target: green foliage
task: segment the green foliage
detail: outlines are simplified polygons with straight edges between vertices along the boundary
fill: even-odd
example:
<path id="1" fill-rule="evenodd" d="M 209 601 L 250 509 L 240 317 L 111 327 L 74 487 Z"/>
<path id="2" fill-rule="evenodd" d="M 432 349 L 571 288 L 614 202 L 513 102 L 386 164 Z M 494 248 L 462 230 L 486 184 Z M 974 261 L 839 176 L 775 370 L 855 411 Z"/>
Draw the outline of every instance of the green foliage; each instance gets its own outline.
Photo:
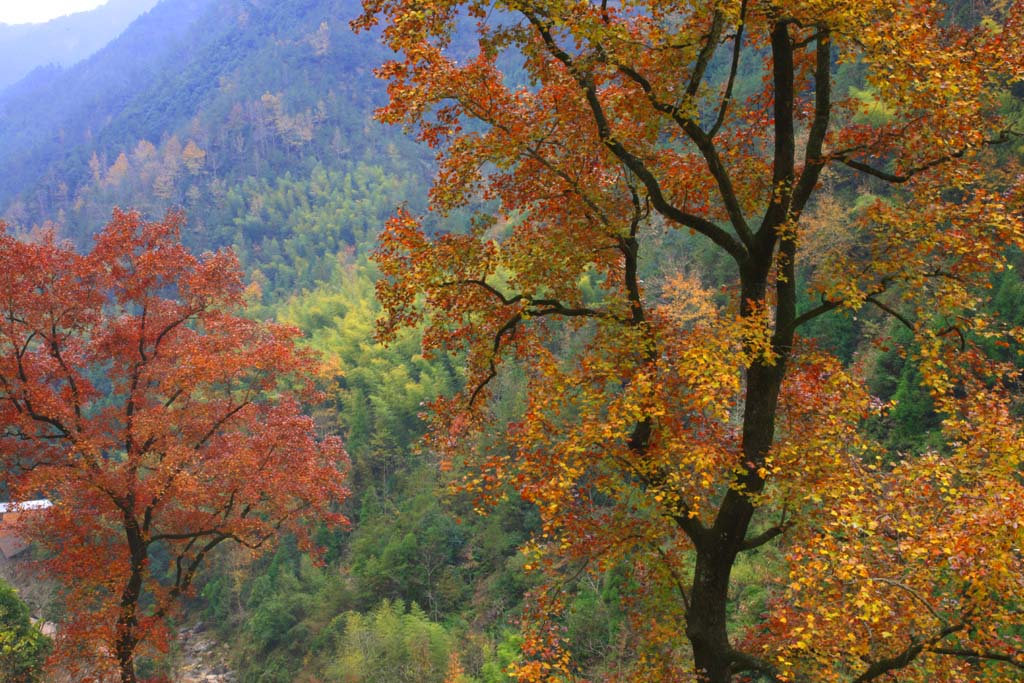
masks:
<path id="1" fill-rule="evenodd" d="M 861 109 L 855 113 L 854 119 L 855 123 L 877 126 L 883 125 L 892 119 L 894 111 L 877 97 L 877 93 L 868 88 L 861 88 L 851 85 L 848 93 L 861 104 Z"/>
<path id="2" fill-rule="evenodd" d="M 485 652 L 485 657 L 479 672 L 480 683 L 511 683 L 514 679 L 506 673 L 512 663 L 520 657 L 521 636 L 513 630 L 507 629 L 502 631 L 500 639 L 493 647 Z"/>
<path id="3" fill-rule="evenodd" d="M 992 289 L 993 287 L 992 307 L 1002 324 L 1010 328 L 1024 326 L 1024 280 L 1021 276 L 1021 270 L 1024 266 L 1024 256 L 1017 252 L 1011 260 L 1011 268 L 997 274 L 993 278 Z M 1019 368 L 1024 363 L 1024 359 L 1019 348 L 1004 342 L 999 344 L 994 340 L 989 340 L 986 346 L 987 351 L 994 357 L 1015 362 Z"/>
<path id="4" fill-rule="evenodd" d="M 8 683 L 36 683 L 41 680 L 41 668 L 51 648 L 51 641 L 31 622 L 28 608 L 18 597 L 14 589 L 5 582 L 0 579 L 0 679 Z"/>
<path id="5" fill-rule="evenodd" d="M 353 464 L 353 473 L 358 485 L 373 486 L 386 496 L 396 474 L 408 469 L 408 456 L 425 427 L 419 417 L 425 403 L 453 391 L 459 382 L 449 358 L 429 360 L 420 355 L 418 333 L 408 332 L 387 347 L 373 341 L 372 334 L 379 307 L 374 297 L 372 273 L 366 265 L 356 262 L 339 265 L 334 281 L 278 306 L 276 310 L 278 319 L 302 329 L 312 347 L 322 353 L 328 366 L 323 382 L 335 408 L 323 419 L 334 420 L 343 433 Z"/>
<path id="6" fill-rule="evenodd" d="M 882 414 L 871 418 L 866 426 L 869 432 L 887 447 L 888 452 L 904 455 L 923 452 L 933 442 L 935 430 L 939 427 L 940 417 L 935 411 L 932 400 L 927 390 L 922 384 L 922 378 L 915 359 L 915 344 L 911 333 L 904 327 L 894 322 L 888 322 L 891 338 L 882 349 L 873 355 L 868 381 L 872 394 L 890 406 Z"/>
<path id="7" fill-rule="evenodd" d="M 582 584 L 579 591 L 570 605 L 566 615 L 566 629 L 567 637 L 574 647 L 573 653 L 585 670 L 594 668 L 612 660 L 618 651 L 619 632 L 623 627 L 624 616 L 620 608 L 620 589 L 623 578 L 621 573 L 606 573 L 600 577 L 600 581 L 587 581 Z"/>
<path id="8" fill-rule="evenodd" d="M 893 406 L 888 415 L 892 428 L 888 435 L 888 442 L 892 450 L 903 453 L 909 452 L 918 453 L 927 449 L 930 442 L 929 435 L 940 427 L 940 417 L 935 411 L 933 401 L 923 383 L 923 377 L 916 363 L 912 361 L 903 364 L 897 383 L 896 389 L 891 398 Z"/>
<path id="9" fill-rule="evenodd" d="M 224 553 L 201 591 L 206 617 L 236 641 L 241 680 L 251 683 L 276 683 L 321 673 L 326 681 L 441 680 L 453 643 L 474 681 L 507 683 L 507 666 L 518 656 L 519 635 L 509 626 L 531 581 L 516 550 L 539 525 L 533 508 L 506 501 L 485 518 L 472 514 L 472 501 L 450 498 L 430 454 L 416 451 L 425 426 L 419 416 L 425 404 L 460 387 L 459 360 L 422 357 L 418 333 L 406 331 L 386 349 L 371 339 L 379 308 L 372 293 L 376 275 L 365 259 L 383 222 L 400 203 L 419 214 L 424 208 L 430 153 L 371 121 L 371 111 L 383 102 L 383 88 L 368 72 L 384 58 L 371 36 L 353 37 L 344 24 L 357 3 L 340 0 L 260 2 L 191 0 L 168 4 L 108 51 L 79 68 L 40 72 L 16 92 L 5 93 L 0 128 L 0 158 L 7 159 L 0 196 L 21 198 L 3 207 L 22 224 L 63 218 L 66 234 L 82 243 L 115 204 L 136 206 L 156 216 L 172 205 L 184 205 L 191 218 L 193 247 L 234 246 L 253 282 L 260 286 L 256 314 L 297 325 L 328 363 L 320 382 L 330 400 L 317 414 L 325 430 L 342 432 L 353 461 L 352 533 L 316 537 L 329 550 L 327 567 L 317 567 L 288 545 L 271 560 L 243 568 Z M 868 426 L 889 448 L 907 454 L 925 450 L 938 419 L 915 364 L 910 336 L 896 329 L 891 347 L 881 351 L 862 343 L 879 318 L 865 314 L 818 317 L 800 330 L 849 363 L 868 360 L 872 393 L 893 407 Z M 599 671 L 626 628 L 615 605 L 626 590 L 609 575 L 594 585 L 577 585 L 565 624 L 587 670 Z M 709 287 L 729 282 L 731 264 L 719 251 L 658 224 L 640 263 L 646 288 L 656 292 L 666 273 L 690 270 L 704 273 Z M 864 105 L 856 120 L 876 124 L 889 119 L 891 111 L 863 82 L 864 64 L 842 63 L 834 90 L 850 93 Z M 1024 323 L 1024 288 L 1016 270 L 993 277 L 994 304 L 1007 322 Z M 495 379 L 497 418 L 510 422 L 523 413 L 522 377 L 510 371 Z M 740 562 L 734 575 L 740 618 L 753 620 L 766 600 L 749 565 Z M 759 89 L 764 70 L 757 59 L 743 57 L 733 95 L 740 102 Z M 877 200 L 874 186 L 849 187 L 833 179 L 855 210 Z M 500 63 L 509 83 L 526 82 L 523 67 L 507 54 Z M 728 56 L 711 63 L 712 83 L 722 84 L 729 72 Z M 589 273 L 579 284 L 586 301 L 597 298 L 598 276 Z M 432 229 L 460 232 L 468 222 L 453 215 Z M 190 141 L 206 154 L 190 168 L 183 152 Z M 454 37 L 453 50 L 475 51 L 468 34 Z M 989 352 L 1003 358 L 1017 351 L 993 345 Z M 94 151 L 98 173 L 89 168 Z"/>
<path id="10" fill-rule="evenodd" d="M 431 622 L 417 605 L 413 604 L 406 610 L 404 603 L 385 600 L 375 609 L 367 615 L 351 612 L 337 616 L 329 628 L 336 633 L 336 659 L 327 669 L 327 680 L 349 683 L 441 683 L 444 679 L 454 641 L 441 625 Z"/>
<path id="11" fill-rule="evenodd" d="M 369 74 L 385 55 L 374 39 L 354 36 L 345 23 L 357 4 L 351 0 L 287 0 L 257 4 L 235 0 L 179 0 L 160 4 L 101 53 L 65 72 L 48 72 L 4 95 L 0 123 L 0 157 L 9 171 L 0 180 L 0 208 L 11 222 L 25 227 L 50 220 L 58 222 L 66 235 L 82 246 L 115 206 L 132 206 L 154 216 L 174 207 L 184 208 L 194 223 L 188 246 L 205 249 L 234 245 L 259 263 L 264 240 L 300 241 L 315 231 L 308 244 L 278 245 L 294 273 L 280 272 L 285 262 L 279 260 L 268 278 L 285 293 L 331 277 L 331 269 L 320 267 L 344 248 L 370 241 L 386 215 L 400 202 L 422 205 L 431 156 L 397 131 L 385 129 L 371 119 L 374 109 L 384 102 L 384 87 Z M 285 191 L 304 206 L 273 203 Z M 297 240 L 289 238 L 293 226 L 301 234 Z M 269 198 L 269 213 L 259 204 Z"/>
<path id="12" fill-rule="evenodd" d="M 271 561 L 259 570 L 242 588 L 246 614 L 238 636 L 236 667 L 243 683 L 290 683 L 301 668 L 307 653 L 316 651 L 317 635 L 326 623 L 337 614 L 351 608 L 352 603 L 336 572 L 314 566 L 309 558 L 300 554 L 292 542 L 282 545 Z"/>
<path id="13" fill-rule="evenodd" d="M 857 316 L 847 312 L 841 312 L 834 315 L 815 318 L 805 325 L 801 332 L 807 337 L 815 339 L 822 347 L 835 354 L 846 363 L 852 363 L 858 350 L 861 331 Z"/>
<path id="14" fill-rule="evenodd" d="M 421 604 L 433 620 L 451 614 L 463 605 L 469 589 L 459 556 L 466 543 L 466 533 L 441 506 L 436 488 L 423 476 L 420 492 L 400 502 L 400 509 L 374 497 L 374 492 L 367 492 L 362 512 L 362 522 L 353 535 L 351 549 L 351 571 L 356 583 L 356 593 L 361 605 L 373 604 L 382 598 Z"/>
<path id="15" fill-rule="evenodd" d="M 401 177 L 379 165 L 360 162 L 342 165 L 337 171 L 318 164 L 305 179 L 298 180 L 287 174 L 271 182 L 250 178 L 226 192 L 220 222 L 230 226 L 221 236 L 213 235 L 214 242 L 232 244 L 255 281 L 261 285 L 263 304 L 284 301 L 300 290 L 310 290 L 345 278 L 346 274 L 340 270 L 342 262 L 367 251 L 380 227 L 396 206 L 415 194 L 415 176 L 408 173 Z M 328 321 L 320 319 L 307 321 L 311 332 Z"/>
<path id="16" fill-rule="evenodd" d="M 204 614 L 215 623 L 223 626 L 227 625 L 229 616 L 231 612 L 230 602 L 232 597 L 228 578 L 226 574 L 218 572 L 204 584 L 200 592 L 204 605 Z"/>
<path id="17" fill-rule="evenodd" d="M 386 347 L 372 341 L 372 330 L 380 309 L 374 298 L 374 273 L 356 248 L 333 262 L 333 279 L 282 300 L 284 290 L 266 286 L 262 313 L 302 329 L 310 346 L 321 353 L 326 366 L 320 380 L 329 400 L 316 416 L 326 429 L 343 432 L 351 458 L 355 508 L 348 512 L 356 525 L 350 534 L 317 536 L 330 550 L 328 567 L 316 568 L 291 545 L 283 546 L 271 561 L 246 570 L 242 581 L 226 559 L 203 588 L 208 618 L 229 625 L 223 636 L 235 633 L 238 671 L 246 683 L 272 683 L 295 680 L 297 676 L 321 676 L 319 680 L 342 680 L 322 672 L 339 673 L 341 658 L 355 656 L 343 649 L 358 633 L 376 643 L 373 652 L 387 660 L 360 674 L 405 676 L 413 658 L 395 636 L 376 632 L 394 626 L 395 605 L 419 604 L 399 620 L 419 641 L 419 669 L 443 675 L 447 662 L 447 628 L 458 634 L 475 633 L 472 642 L 459 650 L 467 671 L 492 683 L 501 682 L 515 646 L 498 647 L 478 629 L 504 629 L 515 614 L 527 584 L 516 548 L 537 524 L 535 510 L 509 503 L 487 518 L 472 514 L 469 501 L 446 499 L 444 484 L 429 456 L 414 448 L 425 427 L 419 416 L 425 403 L 450 392 L 461 382 L 449 358 L 426 359 L 420 354 L 418 333 L 411 330 Z M 319 225 L 322 232 L 345 229 L 329 226 L 328 203 L 305 201 L 318 194 L 308 184 L 282 178 L 264 201 L 267 223 L 280 218 L 294 225 Z M 268 238 L 263 245 L 277 245 L 279 262 L 252 248 L 248 254 L 267 263 L 288 263 L 303 247 L 288 248 L 288 239 Z M 359 180 L 334 179 L 325 171 L 320 188 L 339 197 Z M 430 667 L 422 662 L 431 646 Z M 364 239 L 355 233 L 338 240 Z M 382 598 L 390 601 L 387 609 L 379 607 Z M 256 221 L 246 227 L 257 235 Z"/>

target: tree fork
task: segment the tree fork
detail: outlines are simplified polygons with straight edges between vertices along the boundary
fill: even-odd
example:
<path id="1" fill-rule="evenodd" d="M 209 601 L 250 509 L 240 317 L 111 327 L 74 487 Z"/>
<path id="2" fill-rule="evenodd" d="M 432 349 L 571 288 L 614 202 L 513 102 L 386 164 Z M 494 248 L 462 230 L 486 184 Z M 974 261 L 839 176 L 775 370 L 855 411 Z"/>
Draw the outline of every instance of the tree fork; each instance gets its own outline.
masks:
<path id="1" fill-rule="evenodd" d="M 729 683 L 736 655 L 728 636 L 728 593 L 736 558 L 743 549 L 755 509 L 749 497 L 764 490 L 765 480 L 760 473 L 774 440 L 778 403 L 793 334 L 791 325 L 776 318 L 773 342 L 775 357 L 772 364 L 760 358 L 747 368 L 742 433 L 742 462 L 737 464 L 737 473 L 730 487 L 725 493 L 712 525 L 695 539 L 696 554 L 690 604 L 687 610 L 687 637 L 693 649 L 695 670 L 709 683 Z M 774 260 L 771 251 L 756 250 L 741 270 L 741 290 L 744 294 L 741 315 L 752 316 L 764 305 L 768 273 Z M 788 287 L 785 291 L 792 298 L 794 290 Z M 782 310 L 793 307 L 779 302 Z"/>

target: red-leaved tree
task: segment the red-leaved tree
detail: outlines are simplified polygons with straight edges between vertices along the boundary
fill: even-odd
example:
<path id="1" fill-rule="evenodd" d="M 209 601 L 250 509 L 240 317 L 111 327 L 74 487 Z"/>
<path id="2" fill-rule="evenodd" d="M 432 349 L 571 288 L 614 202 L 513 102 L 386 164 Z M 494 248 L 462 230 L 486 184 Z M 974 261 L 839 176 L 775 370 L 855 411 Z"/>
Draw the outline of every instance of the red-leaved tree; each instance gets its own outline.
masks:
<path id="1" fill-rule="evenodd" d="M 304 535 L 311 523 L 346 524 L 336 505 L 348 495 L 343 483 L 346 457 L 337 438 L 318 438 L 314 422 L 302 412 L 302 403 L 317 399 L 308 376 L 315 360 L 295 347 L 295 330 L 241 318 L 243 287 L 238 261 L 227 251 L 195 257 L 180 244 L 181 214 L 171 213 L 161 222 L 143 222 L 137 213 L 116 212 L 90 253 L 83 256 L 49 236 L 29 243 L 0 232 L 0 425 L 0 455 L 13 499 L 48 497 L 55 505 L 28 516 L 25 533 L 42 544 L 45 567 L 60 580 L 68 612 L 56 648 L 57 663 L 85 679 L 99 679 L 116 670 L 122 682 L 136 681 L 135 658 L 141 647 L 164 648 L 167 638 L 166 619 L 191 587 L 205 558 L 227 540 L 255 549 L 268 547 L 285 529 Z"/>

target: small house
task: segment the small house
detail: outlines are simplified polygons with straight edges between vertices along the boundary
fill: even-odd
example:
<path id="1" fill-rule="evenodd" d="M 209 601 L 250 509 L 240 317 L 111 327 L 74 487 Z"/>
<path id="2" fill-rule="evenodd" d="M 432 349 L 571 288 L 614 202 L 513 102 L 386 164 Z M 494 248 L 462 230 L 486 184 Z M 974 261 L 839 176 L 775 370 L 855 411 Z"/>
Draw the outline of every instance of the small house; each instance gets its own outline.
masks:
<path id="1" fill-rule="evenodd" d="M 16 533 L 15 524 L 19 517 L 34 510 L 46 509 L 52 506 L 52 501 L 41 499 L 18 503 L 12 502 L 0 503 L 0 561 L 10 561 L 29 547 L 29 543 Z"/>

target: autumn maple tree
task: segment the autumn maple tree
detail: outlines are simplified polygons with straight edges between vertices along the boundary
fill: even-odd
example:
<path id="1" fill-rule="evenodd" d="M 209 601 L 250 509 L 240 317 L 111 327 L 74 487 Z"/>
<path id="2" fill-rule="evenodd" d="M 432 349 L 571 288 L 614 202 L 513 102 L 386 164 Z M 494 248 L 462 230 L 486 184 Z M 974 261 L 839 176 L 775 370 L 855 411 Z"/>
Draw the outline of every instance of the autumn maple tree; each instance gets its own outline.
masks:
<path id="1" fill-rule="evenodd" d="M 342 481 L 346 458 L 337 438 L 319 438 L 313 421 L 302 412 L 302 403 L 317 399 L 309 378 L 315 360 L 295 347 L 296 330 L 242 318 L 243 288 L 238 262 L 229 251 L 195 257 L 180 243 L 181 214 L 170 213 L 162 222 L 145 222 L 135 213 L 116 212 L 89 254 L 80 254 L 46 234 L 28 242 L 0 233 L 0 425 L 0 455 L 13 500 L 48 497 L 53 507 L 24 512 L 22 533 L 40 543 L 42 564 L 60 580 L 66 613 L 58 633 L 55 665 L 83 680 L 103 679 L 113 669 L 124 683 L 135 681 L 135 657 L 144 648 L 167 648 L 166 620 L 190 590 L 205 559 L 223 542 L 234 542 L 253 549 L 269 547 L 282 531 L 293 530 L 303 539 L 310 524 L 344 525 L 336 505 L 348 495 Z"/>
<path id="2" fill-rule="evenodd" d="M 608 678 L 650 681 L 902 681 L 1017 681 L 1024 667 L 1022 431 L 1011 406 L 1015 368 L 987 358 L 985 344 L 1019 349 L 1021 334 L 982 314 L 989 279 L 1023 243 L 1020 174 L 1005 153 L 1022 134 L 1006 116 L 1010 89 L 1024 77 L 1024 6 L 1019 2 L 990 3 L 976 26 L 956 25 L 934 0 L 726 0 L 699 3 L 416 0 L 365 0 L 361 28 L 382 24 L 382 37 L 398 56 L 379 70 L 391 93 L 381 119 L 414 127 L 440 158 L 431 205 L 440 215 L 467 205 L 479 211 L 471 228 L 434 233 L 403 211 L 387 224 L 378 252 L 383 340 L 402 327 L 425 322 L 425 351 L 466 353 L 466 392 L 434 405 L 431 444 L 484 504 L 513 491 L 539 508 L 543 529 L 526 549 L 528 564 L 552 579 L 526 613 L 520 680 L 574 680 L 581 675 L 559 620 L 569 573 L 626 568 L 630 578 L 623 660 Z M 886 452 L 864 434 L 860 423 L 878 409 L 856 367 L 847 367 L 800 332 L 824 316 L 848 315 L 868 308 L 913 330 L 922 377 L 943 422 L 944 447 L 917 456 Z M 756 566 L 768 597 L 762 613 L 733 619 L 732 574 L 739 563 Z M 684 269 L 643 276 L 645 266 L 686 241 L 731 271 L 718 281 L 692 256 Z M 501 373 L 513 365 L 524 378 L 522 415 L 507 419 L 510 386 Z M 855 75 L 838 89 L 838 70 Z M 465 46 L 475 21 L 475 50 Z"/>

